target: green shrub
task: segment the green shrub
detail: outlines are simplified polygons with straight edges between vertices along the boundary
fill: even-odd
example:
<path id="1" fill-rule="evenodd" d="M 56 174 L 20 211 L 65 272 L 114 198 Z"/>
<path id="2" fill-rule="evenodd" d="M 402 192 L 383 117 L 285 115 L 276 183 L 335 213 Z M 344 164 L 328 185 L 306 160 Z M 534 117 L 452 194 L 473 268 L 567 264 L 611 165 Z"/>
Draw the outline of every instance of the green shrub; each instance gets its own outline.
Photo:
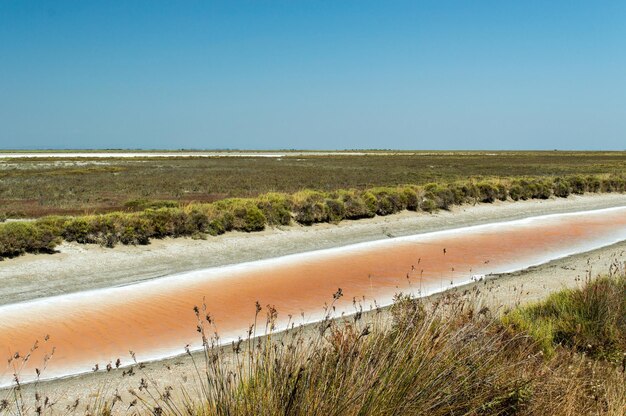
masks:
<path id="1" fill-rule="evenodd" d="M 402 189 L 394 188 L 373 188 L 368 191 L 376 198 L 376 214 L 383 216 L 392 214 L 406 209 L 408 204 L 408 196 Z"/>
<path id="2" fill-rule="evenodd" d="M 143 217 L 134 215 L 123 216 L 118 226 L 117 235 L 120 243 L 128 245 L 144 245 L 148 244 L 153 234 L 153 230 L 151 224 Z"/>
<path id="3" fill-rule="evenodd" d="M 602 192 L 624 192 L 626 189 L 626 180 L 622 177 L 614 176 L 603 178 L 601 180 L 601 188 Z"/>
<path id="4" fill-rule="evenodd" d="M 235 211 L 236 218 L 241 218 L 242 220 L 241 226 L 237 225 L 236 229 L 247 232 L 260 231 L 264 230 L 267 220 L 262 212 L 254 203 Z"/>
<path id="5" fill-rule="evenodd" d="M 455 204 L 455 192 L 453 192 L 453 187 L 449 186 L 440 185 L 440 184 L 431 183 L 424 186 L 425 198 L 431 200 L 435 203 L 436 208 L 448 210 L 451 205 Z"/>
<path id="6" fill-rule="evenodd" d="M 218 222 L 226 233 L 235 229 L 235 217 L 233 212 L 216 209 L 215 214 L 211 217 L 213 222 L 214 221 Z"/>
<path id="7" fill-rule="evenodd" d="M 417 211 L 419 208 L 419 200 L 418 191 L 417 187 L 407 186 L 400 189 L 403 193 L 406 201 L 406 209 L 412 211 Z"/>
<path id="8" fill-rule="evenodd" d="M 530 196 L 530 195 L 521 183 L 513 183 L 511 186 L 510 184 L 509 193 L 510 198 L 515 201 L 523 200 L 527 200 Z"/>
<path id="9" fill-rule="evenodd" d="M 504 322 L 516 329 L 529 332 L 548 354 L 553 354 L 555 345 L 563 345 L 584 352 L 595 358 L 602 358 L 614 360 L 621 360 L 623 352 L 626 351 L 626 275 L 615 277 L 603 277 L 589 283 L 582 289 L 566 290 L 550 295 L 546 300 L 537 304 L 515 310 L 504 317 Z"/>
<path id="10" fill-rule="evenodd" d="M 530 182 L 531 195 L 533 199 L 549 199 L 552 194 L 552 190 L 551 187 L 547 181 L 540 179 L 535 179 Z"/>
<path id="11" fill-rule="evenodd" d="M 356 191 L 352 190 L 347 191 L 345 190 L 336 191 L 337 198 L 343 202 L 344 212 L 344 218 L 353 220 L 357 219 L 374 217 L 376 213 L 374 209 L 370 209 L 363 196 Z"/>
<path id="12" fill-rule="evenodd" d="M 310 225 L 314 223 L 325 222 L 329 222 L 329 216 L 328 207 L 326 204 L 326 195 L 321 192 L 308 190 L 304 190 L 293 195 L 292 199 L 295 218 L 298 223 L 305 225 Z"/>
<path id="13" fill-rule="evenodd" d="M 478 201 L 485 203 L 493 203 L 498 196 L 499 192 L 497 187 L 491 183 L 487 182 L 481 182 L 476 185 L 478 190 Z"/>
<path id="14" fill-rule="evenodd" d="M 372 216 L 376 215 L 376 213 L 378 209 L 378 201 L 376 197 L 372 192 L 368 191 L 363 191 L 362 196 L 363 200 L 368 210 L 372 215 Z"/>
<path id="15" fill-rule="evenodd" d="M 197 233 L 201 234 L 207 232 L 209 228 L 210 220 L 206 209 L 199 205 L 191 205 L 186 208 L 185 212 L 186 220 L 186 225 L 185 227 L 192 235 Z"/>
<path id="16" fill-rule="evenodd" d="M 92 216 L 89 222 L 90 231 L 89 238 L 95 243 L 108 247 L 114 247 L 119 242 L 118 227 L 122 217 L 122 214 L 116 213 L 103 215 Z"/>
<path id="17" fill-rule="evenodd" d="M 579 176 L 573 176 L 568 178 L 569 186 L 570 184 L 571 192 L 574 194 L 581 195 L 585 193 L 588 189 L 586 180 L 583 177 Z"/>
<path id="18" fill-rule="evenodd" d="M 586 188 L 589 192 L 593 192 L 595 193 L 600 192 L 602 187 L 602 183 L 601 179 L 595 176 L 588 176 L 585 180 Z"/>
<path id="19" fill-rule="evenodd" d="M 281 193 L 269 193 L 259 196 L 257 199 L 257 204 L 265 216 L 269 224 L 274 225 L 288 225 L 291 223 L 292 215 L 291 216 L 292 203 L 289 195 Z"/>
<path id="20" fill-rule="evenodd" d="M 91 240 L 91 225 L 88 217 L 84 217 L 77 217 L 68 219 L 64 225 L 62 233 L 62 237 L 67 241 L 73 241 L 84 244 L 89 243 L 95 242 Z"/>
<path id="21" fill-rule="evenodd" d="M 225 226 L 224 226 L 223 222 L 217 219 L 212 219 L 208 224 L 206 231 L 209 235 L 215 236 L 223 234 L 226 232 Z"/>
<path id="22" fill-rule="evenodd" d="M 506 201 L 508 197 L 508 191 L 506 186 L 502 183 L 498 183 L 496 186 L 497 190 L 497 199 L 501 201 Z"/>
<path id="23" fill-rule="evenodd" d="M 513 200 L 542 199 L 548 199 L 552 194 L 552 185 L 542 179 L 522 179 L 514 181 L 509 190 L 509 194 Z"/>
<path id="24" fill-rule="evenodd" d="M 471 183 L 456 183 L 448 185 L 448 188 L 451 193 L 452 199 L 452 204 L 456 205 L 460 205 L 471 201 L 475 201 L 478 196 L 478 191 L 475 185 Z"/>
<path id="25" fill-rule="evenodd" d="M 149 223 L 152 230 L 153 237 L 158 238 L 182 236 L 192 234 L 195 229 L 189 229 L 194 224 L 189 224 L 188 217 L 181 208 L 160 208 L 156 209 L 148 209 L 138 214 Z"/>
<path id="26" fill-rule="evenodd" d="M 46 216 L 48 217 L 43 217 L 36 220 L 36 224 L 41 227 L 47 228 L 56 235 L 59 236 L 63 236 L 63 231 L 69 218 L 60 216 Z"/>
<path id="27" fill-rule="evenodd" d="M 248 199 L 226 199 L 213 203 L 213 206 L 217 213 L 225 213 L 222 217 L 222 221 L 226 230 L 233 230 L 249 232 L 264 230 L 267 220 L 261 209 L 257 205 L 254 200 Z"/>
<path id="28" fill-rule="evenodd" d="M 35 237 L 34 241 L 27 251 L 36 253 L 43 252 L 52 252 L 57 245 L 61 243 L 61 238 L 58 233 L 59 230 L 45 223 L 39 223 L 35 222 L 34 227 Z"/>
<path id="29" fill-rule="evenodd" d="M 421 202 L 420 205 L 420 209 L 423 211 L 431 213 L 437 211 L 438 207 L 436 202 L 433 200 L 428 198 L 424 198 Z"/>
<path id="30" fill-rule="evenodd" d="M 345 207 L 343 201 L 339 199 L 327 198 L 325 202 L 327 208 L 328 218 L 330 222 L 337 223 L 345 218 Z"/>
<path id="31" fill-rule="evenodd" d="M 558 197 L 565 198 L 566 198 L 570 195 L 571 191 L 570 182 L 562 178 L 556 178 L 553 183 L 553 194 Z"/>
<path id="32" fill-rule="evenodd" d="M 0 225 L 0 258 L 18 256 L 28 252 L 32 253 L 47 252 L 51 252 L 60 241 L 59 236 L 55 234 L 54 230 L 44 224 L 39 224 L 32 222 L 11 222 Z"/>

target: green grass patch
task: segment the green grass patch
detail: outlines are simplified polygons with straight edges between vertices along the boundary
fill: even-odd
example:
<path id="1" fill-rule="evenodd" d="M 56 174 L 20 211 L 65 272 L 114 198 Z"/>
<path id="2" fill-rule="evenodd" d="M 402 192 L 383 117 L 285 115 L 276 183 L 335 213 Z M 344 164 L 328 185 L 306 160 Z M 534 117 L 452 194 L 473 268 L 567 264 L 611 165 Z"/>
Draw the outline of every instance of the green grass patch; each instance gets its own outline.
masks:
<path id="1" fill-rule="evenodd" d="M 590 282 L 581 289 L 566 290 L 550 295 L 545 301 L 529 306 L 513 310 L 503 318 L 504 322 L 517 330 L 528 331 L 547 354 L 554 355 L 556 346 L 564 346 L 585 353 L 594 358 L 621 361 L 626 353 L 626 276 L 622 276 L 602 277 Z"/>

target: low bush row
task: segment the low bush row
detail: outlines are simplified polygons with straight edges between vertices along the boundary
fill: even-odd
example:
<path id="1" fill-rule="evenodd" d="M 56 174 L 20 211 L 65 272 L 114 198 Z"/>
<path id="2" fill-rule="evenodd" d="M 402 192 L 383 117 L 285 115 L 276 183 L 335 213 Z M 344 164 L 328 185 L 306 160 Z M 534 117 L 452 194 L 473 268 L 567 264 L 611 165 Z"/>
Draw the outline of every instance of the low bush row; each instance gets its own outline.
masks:
<path id="1" fill-rule="evenodd" d="M 499 200 L 545 199 L 589 192 L 626 192 L 626 177 L 617 175 L 516 179 L 498 179 L 437 184 L 433 183 L 422 186 L 378 187 L 365 190 L 339 190 L 331 192 L 303 190 L 294 194 L 268 193 L 255 198 L 229 199 L 203 204 L 176 205 L 170 201 L 154 204 L 144 201 L 134 201 L 128 207 L 132 211 L 74 217 L 49 216 L 33 222 L 15 222 L 0 224 L 0 258 L 17 256 L 24 253 L 50 252 L 61 240 L 99 244 L 110 247 L 120 244 L 148 244 L 151 238 L 216 235 L 232 230 L 250 232 L 263 230 L 266 225 L 289 225 L 294 221 L 303 225 L 328 222 L 335 223 L 347 219 L 356 219 L 388 215 L 406 210 L 431 212 L 467 203 L 489 203 Z M 138 207 L 147 207 L 138 211 Z"/>

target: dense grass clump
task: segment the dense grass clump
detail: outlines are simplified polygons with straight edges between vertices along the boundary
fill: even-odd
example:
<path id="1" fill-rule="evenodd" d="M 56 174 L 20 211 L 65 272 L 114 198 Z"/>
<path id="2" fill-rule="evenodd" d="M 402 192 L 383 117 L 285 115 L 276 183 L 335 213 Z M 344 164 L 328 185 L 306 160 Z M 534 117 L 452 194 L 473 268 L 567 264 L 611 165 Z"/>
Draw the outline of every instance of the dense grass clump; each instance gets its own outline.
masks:
<path id="1" fill-rule="evenodd" d="M 375 216 L 378 203 L 375 196 L 368 192 L 362 192 L 355 190 L 339 190 L 333 194 L 343 203 L 344 211 L 344 218 L 346 219 L 353 220 L 365 218 L 370 218 Z"/>
<path id="2" fill-rule="evenodd" d="M 60 238 L 53 228 L 40 224 L 29 222 L 12 222 L 0 225 L 0 258 L 17 256 L 29 252 L 34 253 L 47 252 L 51 252 L 60 241 Z"/>
<path id="3" fill-rule="evenodd" d="M 294 215 L 295 220 L 300 223 L 306 225 L 310 225 L 314 223 L 329 222 L 330 216 L 330 210 L 326 202 L 326 197 L 325 193 L 319 191 L 305 190 L 296 193 L 292 196 Z"/>
<path id="4" fill-rule="evenodd" d="M 582 290 L 565 290 L 554 294 L 538 304 L 518 309 L 505 316 L 505 322 L 517 329 L 529 332 L 548 354 L 554 354 L 556 346 L 565 346 L 587 354 L 594 358 L 621 361 L 626 353 L 626 277 L 622 275 L 617 277 L 604 277 L 591 281 Z"/>
<path id="5" fill-rule="evenodd" d="M 491 203 L 497 200 L 505 201 L 508 196 L 508 191 L 505 185 L 501 183 L 481 182 L 476 185 L 476 191 L 479 202 L 487 203 Z"/>
<path id="6" fill-rule="evenodd" d="M 148 244 L 152 238 L 217 235 L 230 231 L 254 232 L 263 230 L 268 225 L 288 225 L 294 222 L 306 226 L 318 223 L 336 223 L 348 219 L 358 219 L 389 215 L 406 210 L 430 212 L 468 203 L 488 203 L 510 199 L 514 201 L 555 197 L 566 197 L 573 193 L 578 194 L 589 192 L 625 192 L 626 180 L 623 176 L 609 175 L 583 177 L 579 175 L 571 177 L 506 179 L 500 178 L 475 182 L 471 180 L 447 183 L 431 183 L 421 186 L 417 185 L 326 191 L 305 189 L 293 194 L 271 192 L 252 198 L 228 198 L 209 203 L 182 204 L 166 200 L 159 201 L 135 200 L 127 202 L 127 211 L 74 217 L 46 216 L 25 225 L 0 224 L 0 258 L 16 256 L 28 252 L 35 253 L 52 251 L 61 240 L 98 244 L 109 247 L 119 244 Z"/>
<path id="7" fill-rule="evenodd" d="M 374 197 L 376 200 L 376 214 L 382 216 L 388 215 L 402 211 L 409 207 L 409 200 L 411 200 L 413 207 L 417 208 L 417 196 L 414 190 L 407 187 L 405 188 L 400 187 L 396 188 L 374 188 L 369 191 Z"/>
<path id="8" fill-rule="evenodd" d="M 256 201 L 249 199 L 226 199 L 214 203 L 212 207 L 214 215 L 222 221 L 226 231 L 234 230 L 248 232 L 259 231 L 264 230 L 267 220 L 261 209 L 257 205 Z"/>
<path id="9" fill-rule="evenodd" d="M 257 199 L 257 206 L 260 208 L 267 220 L 268 224 L 273 225 L 288 225 L 291 223 L 292 215 L 292 200 L 290 195 L 281 193 L 269 193 L 259 196 Z"/>

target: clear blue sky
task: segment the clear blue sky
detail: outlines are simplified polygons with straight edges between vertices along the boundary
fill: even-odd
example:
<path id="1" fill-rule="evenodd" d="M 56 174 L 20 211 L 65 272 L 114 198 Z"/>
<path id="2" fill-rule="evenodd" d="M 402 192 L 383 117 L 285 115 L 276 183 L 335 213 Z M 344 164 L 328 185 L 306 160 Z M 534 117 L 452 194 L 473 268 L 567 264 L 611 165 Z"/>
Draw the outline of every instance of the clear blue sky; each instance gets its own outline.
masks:
<path id="1" fill-rule="evenodd" d="M 626 1 L 364 1 L 121 1 L 59 1 L 0 0 L 0 148 L 144 148 L 339 149 L 362 148 L 443 149 L 626 149 Z"/>

